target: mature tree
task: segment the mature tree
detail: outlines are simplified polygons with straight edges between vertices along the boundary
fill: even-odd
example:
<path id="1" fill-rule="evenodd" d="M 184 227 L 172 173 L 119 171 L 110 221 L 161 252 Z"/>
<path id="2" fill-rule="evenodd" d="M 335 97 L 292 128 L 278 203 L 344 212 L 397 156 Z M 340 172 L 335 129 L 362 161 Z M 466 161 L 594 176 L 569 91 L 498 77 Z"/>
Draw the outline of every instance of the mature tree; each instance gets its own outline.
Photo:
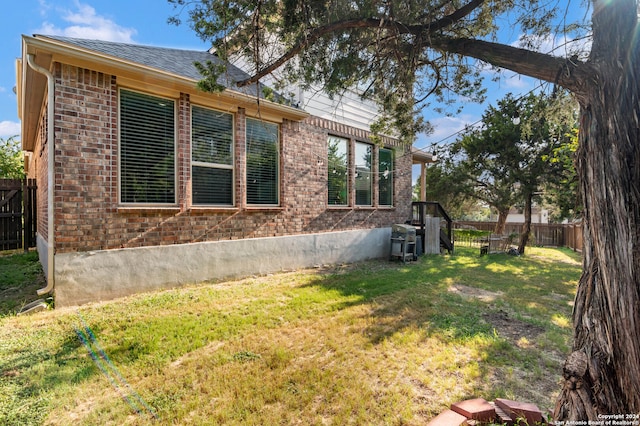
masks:
<path id="1" fill-rule="evenodd" d="M 489 205 L 498 212 L 498 219 L 493 232 L 497 234 L 504 234 L 505 224 L 510 209 L 518 201 L 517 192 L 517 167 L 519 156 L 518 150 L 514 142 L 519 134 L 516 127 L 509 116 L 506 122 L 496 121 L 492 124 L 490 122 L 494 117 L 495 110 L 491 107 L 483 117 L 484 128 L 472 130 L 449 146 L 449 154 L 452 158 L 450 175 L 456 177 L 458 181 L 453 180 L 449 183 L 453 189 L 469 197 L 475 198 Z"/>
<path id="2" fill-rule="evenodd" d="M 551 96 L 530 94 L 518 100 L 507 97 L 499 103 L 500 108 L 492 114 L 491 125 L 502 128 L 511 120 L 516 132 L 510 136 L 508 132 L 503 136 L 514 138 L 504 152 L 512 152 L 511 165 L 514 177 L 518 185 L 519 195 L 524 206 L 524 219 L 518 250 L 523 255 L 531 230 L 531 215 L 533 200 L 540 201 L 539 193 L 546 184 L 555 181 L 566 172 L 561 167 L 568 165 L 563 162 L 552 162 L 548 159 L 565 143 L 566 136 L 575 125 L 575 107 L 568 96 L 563 93 L 555 93 Z M 488 138 L 501 136 L 501 133 L 486 132 Z M 517 115 L 513 118 L 514 108 Z M 506 128 L 514 129 L 507 124 Z"/>
<path id="3" fill-rule="evenodd" d="M 598 414 L 640 413 L 640 187 L 640 110 L 638 0 L 592 0 L 591 49 L 588 57 L 559 57 L 537 52 L 532 44 L 519 47 L 497 43 L 497 31 L 507 13 L 527 36 L 523 40 L 532 43 L 554 30 L 551 23 L 556 13 L 564 14 L 568 9 L 553 2 L 530 0 L 501 1 L 481 0 L 457 1 L 373 0 L 332 0 L 324 1 L 292 0 L 203 0 L 198 2 L 169 0 L 185 8 L 195 31 L 205 40 L 211 40 L 224 60 L 234 54 L 244 54 L 255 63 L 256 75 L 238 85 L 251 84 L 281 66 L 301 81 L 320 84 L 329 92 L 338 92 L 347 86 L 358 86 L 364 95 L 376 99 L 400 134 L 409 140 L 419 127 L 416 112 L 429 100 L 446 101 L 451 92 L 475 99 L 482 96 L 479 72 L 467 58 L 475 58 L 492 65 L 559 85 L 573 92 L 581 107 L 577 166 L 584 209 L 584 266 L 575 301 L 573 351 L 564 367 L 565 382 L 554 414 L 558 420 L 598 420 Z"/>
<path id="4" fill-rule="evenodd" d="M 523 254 L 531 229 L 531 209 L 534 198 L 538 198 L 544 184 L 564 171 L 560 168 L 566 163 L 558 161 L 552 162 L 551 157 L 560 147 L 567 133 L 575 121 L 574 113 L 569 97 L 562 93 L 550 95 L 532 93 L 517 99 L 511 93 L 498 102 L 497 106 L 490 106 L 483 115 L 480 126 L 472 130 L 450 145 L 448 153 L 441 156 L 448 167 L 448 172 L 438 177 L 446 179 L 436 185 L 446 185 L 449 191 L 480 200 L 498 210 L 498 219 L 494 232 L 503 235 L 507 216 L 511 207 L 515 205 L 524 206 L 525 217 L 518 251 Z"/>
<path id="5" fill-rule="evenodd" d="M 15 135 L 6 139 L 0 138 L 0 178 L 16 179 L 20 179 L 24 178 L 24 170 L 23 159 L 20 142 Z"/>
<path id="6" fill-rule="evenodd" d="M 578 192 L 578 180 L 575 165 L 575 156 L 578 146 L 578 130 L 576 126 L 568 133 L 565 136 L 558 147 L 554 149 L 550 156 L 545 158 L 553 172 L 549 174 L 549 179 L 546 183 L 543 190 L 544 194 L 544 200 L 548 205 L 550 209 L 550 219 L 557 222 L 567 219 L 574 220 L 580 216 L 582 210 L 579 199 Z"/>

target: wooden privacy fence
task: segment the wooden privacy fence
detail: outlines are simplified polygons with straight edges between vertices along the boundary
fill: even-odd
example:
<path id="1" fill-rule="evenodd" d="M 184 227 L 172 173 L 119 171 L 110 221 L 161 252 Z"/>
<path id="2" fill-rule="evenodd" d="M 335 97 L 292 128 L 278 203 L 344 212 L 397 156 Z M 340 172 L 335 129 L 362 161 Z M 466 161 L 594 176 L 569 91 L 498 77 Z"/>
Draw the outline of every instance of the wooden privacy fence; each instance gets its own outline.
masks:
<path id="1" fill-rule="evenodd" d="M 531 236 L 530 245 L 545 246 L 568 247 L 578 251 L 582 250 L 582 222 L 576 222 L 568 224 L 531 224 Z M 495 228 L 496 222 L 454 221 L 454 228 L 471 228 L 484 231 L 491 231 Z M 521 223 L 506 223 L 504 235 L 520 234 L 523 224 Z"/>
<path id="2" fill-rule="evenodd" d="M 22 180 L 12 179 L 0 179 L 0 250 L 13 250 L 22 248 L 27 249 L 36 245 L 36 184 L 35 179 L 26 179 Z"/>

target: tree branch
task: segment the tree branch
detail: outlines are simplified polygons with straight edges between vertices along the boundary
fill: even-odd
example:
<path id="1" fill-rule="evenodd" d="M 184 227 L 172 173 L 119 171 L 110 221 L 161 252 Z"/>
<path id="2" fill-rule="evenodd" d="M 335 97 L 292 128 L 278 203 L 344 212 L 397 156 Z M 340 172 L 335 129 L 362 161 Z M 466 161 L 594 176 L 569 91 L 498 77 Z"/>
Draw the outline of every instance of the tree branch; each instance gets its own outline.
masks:
<path id="1" fill-rule="evenodd" d="M 507 45 L 480 40 L 460 38 L 433 38 L 425 41 L 430 47 L 447 52 L 466 56 L 481 60 L 491 65 L 510 70 L 517 73 L 559 85 L 568 89 L 578 96 L 586 92 L 590 83 L 596 76 L 596 70 L 589 64 L 573 59 L 567 59 Z"/>
<path id="2" fill-rule="evenodd" d="M 468 4 L 446 16 L 438 20 L 426 24 L 416 25 L 405 25 L 392 20 L 381 18 L 367 18 L 338 21 L 316 28 L 306 35 L 291 48 L 276 60 L 249 78 L 238 82 L 236 86 L 241 87 L 255 83 L 261 78 L 269 74 L 279 68 L 285 63 L 299 53 L 307 46 L 313 43 L 325 35 L 339 32 L 351 29 L 363 29 L 367 28 L 388 29 L 394 29 L 400 34 L 410 34 L 419 35 L 432 34 L 447 27 L 452 25 L 465 17 L 482 4 L 486 0 L 471 0 Z"/>
<path id="3" fill-rule="evenodd" d="M 277 69 L 304 49 L 308 45 L 313 43 L 322 37 L 330 33 L 343 31 L 348 29 L 367 28 L 377 28 L 382 26 L 383 21 L 376 18 L 370 18 L 366 19 L 357 19 L 338 21 L 315 29 L 291 48 L 276 60 L 249 78 L 238 82 L 236 86 L 241 87 L 255 83 L 261 78 L 269 74 Z"/>

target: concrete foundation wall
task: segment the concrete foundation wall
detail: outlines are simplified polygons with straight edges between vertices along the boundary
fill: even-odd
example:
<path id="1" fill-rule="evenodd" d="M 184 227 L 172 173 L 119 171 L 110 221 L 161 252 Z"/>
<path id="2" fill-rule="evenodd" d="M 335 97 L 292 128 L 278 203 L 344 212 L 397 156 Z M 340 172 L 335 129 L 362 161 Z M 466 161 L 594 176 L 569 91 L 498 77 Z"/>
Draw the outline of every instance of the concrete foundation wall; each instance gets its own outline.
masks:
<path id="1" fill-rule="evenodd" d="M 55 302 L 57 307 L 80 305 L 86 303 L 108 300 L 137 293 L 175 287 L 207 280 L 239 277 L 339 263 L 349 263 L 369 259 L 389 257 L 391 228 L 371 229 L 276 237 L 221 241 L 150 247 L 119 249 L 59 254 L 55 256 Z"/>
<path id="2" fill-rule="evenodd" d="M 36 245 L 40 263 L 42 266 L 45 277 L 48 279 L 48 270 L 47 266 L 48 250 L 48 245 L 46 241 L 38 234 L 36 237 Z"/>

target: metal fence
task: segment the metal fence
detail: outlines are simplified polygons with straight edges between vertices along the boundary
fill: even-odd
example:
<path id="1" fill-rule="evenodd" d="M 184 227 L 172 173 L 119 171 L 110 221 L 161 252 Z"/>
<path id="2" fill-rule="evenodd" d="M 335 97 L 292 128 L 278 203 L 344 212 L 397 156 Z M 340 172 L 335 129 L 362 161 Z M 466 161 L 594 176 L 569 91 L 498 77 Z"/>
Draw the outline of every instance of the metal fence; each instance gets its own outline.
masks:
<path id="1" fill-rule="evenodd" d="M 529 244 L 533 245 L 551 247 L 568 247 L 578 251 L 582 251 L 582 222 L 576 222 L 568 224 L 531 224 L 531 238 Z M 473 229 L 490 232 L 494 230 L 496 222 L 454 221 L 454 229 Z M 504 235 L 520 234 L 523 224 L 521 223 L 506 223 Z M 467 242 L 464 239 L 461 241 L 474 246 L 480 244 L 478 238 L 469 237 L 465 237 L 471 241 Z M 459 240 L 456 235 L 456 244 Z"/>

